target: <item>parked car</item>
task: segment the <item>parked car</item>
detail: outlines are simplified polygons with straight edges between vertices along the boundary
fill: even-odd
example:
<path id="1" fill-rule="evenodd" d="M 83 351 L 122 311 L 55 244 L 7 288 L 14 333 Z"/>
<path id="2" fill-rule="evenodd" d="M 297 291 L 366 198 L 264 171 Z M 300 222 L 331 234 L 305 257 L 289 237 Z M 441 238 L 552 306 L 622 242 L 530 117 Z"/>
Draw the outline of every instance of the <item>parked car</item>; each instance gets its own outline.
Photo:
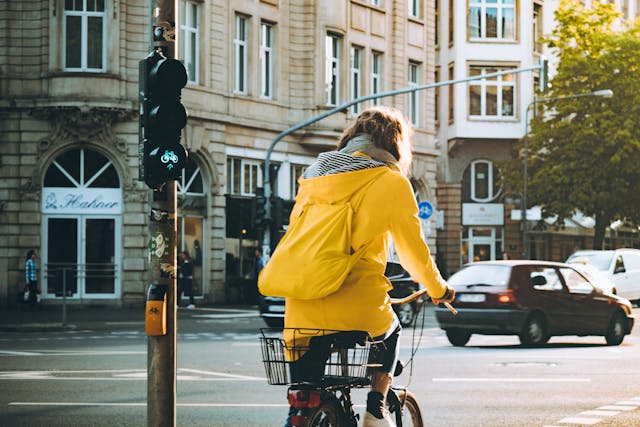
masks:
<path id="1" fill-rule="evenodd" d="M 393 287 L 389 292 L 390 297 L 395 298 L 403 298 L 422 287 L 419 283 L 415 282 L 403 268 L 398 263 L 388 262 L 385 274 L 389 279 Z M 260 296 L 258 305 L 261 316 L 268 326 L 277 328 L 283 327 L 285 306 L 283 298 Z M 399 305 L 394 305 L 393 307 L 403 327 L 412 325 L 416 316 L 427 297 L 423 297 L 409 304 Z"/>
<path id="2" fill-rule="evenodd" d="M 581 263 L 591 265 L 597 268 L 610 278 L 614 285 L 615 293 L 637 304 L 640 302 L 640 250 L 636 249 L 622 248 L 613 250 L 584 250 L 578 251 L 569 256 L 566 263 Z"/>
<path id="3" fill-rule="evenodd" d="M 518 335 L 522 346 L 539 346 L 545 344 L 551 336 L 572 335 L 597 335 L 604 336 L 608 345 L 619 345 L 627 334 L 631 332 L 634 322 L 631 303 L 626 299 L 604 292 L 593 284 L 587 277 L 569 264 L 540 261 L 515 260 L 511 261 L 485 261 L 468 264 L 449 278 L 448 284 L 456 290 L 456 298 L 452 304 L 459 312 L 454 316 L 445 308 L 435 308 L 436 320 L 453 346 L 464 346 L 473 334 L 500 335 Z"/>

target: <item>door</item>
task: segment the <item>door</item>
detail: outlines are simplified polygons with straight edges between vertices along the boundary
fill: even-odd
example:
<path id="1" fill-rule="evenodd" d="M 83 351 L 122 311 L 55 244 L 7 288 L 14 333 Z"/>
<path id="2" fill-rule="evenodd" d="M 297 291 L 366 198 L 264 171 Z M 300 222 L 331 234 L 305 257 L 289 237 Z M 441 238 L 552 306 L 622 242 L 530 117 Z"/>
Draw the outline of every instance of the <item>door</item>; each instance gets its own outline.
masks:
<path id="1" fill-rule="evenodd" d="M 119 239 L 116 230 L 119 217 L 102 217 L 79 216 L 59 218 L 51 217 L 46 218 L 46 232 L 47 240 L 45 258 L 45 272 L 46 290 L 45 297 L 60 297 L 64 295 L 69 298 L 79 299 L 86 298 L 110 298 L 119 297 L 120 291 L 118 276 L 119 267 L 114 260 L 118 259 L 116 252 L 118 247 L 115 242 Z"/>
<path id="2" fill-rule="evenodd" d="M 469 228 L 469 257 L 468 262 L 485 261 L 495 259 L 495 229 L 491 228 Z"/>

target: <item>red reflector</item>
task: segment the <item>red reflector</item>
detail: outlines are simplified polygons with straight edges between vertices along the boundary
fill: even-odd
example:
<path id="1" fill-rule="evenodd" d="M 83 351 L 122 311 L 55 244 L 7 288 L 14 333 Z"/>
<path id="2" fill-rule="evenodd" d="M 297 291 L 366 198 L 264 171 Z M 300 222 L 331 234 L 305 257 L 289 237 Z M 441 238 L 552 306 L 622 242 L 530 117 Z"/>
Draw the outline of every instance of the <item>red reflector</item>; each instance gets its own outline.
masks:
<path id="1" fill-rule="evenodd" d="M 312 390 L 290 390 L 288 394 L 288 399 L 289 405 L 295 408 L 313 408 L 319 406 L 320 402 L 320 392 Z"/>
<path id="2" fill-rule="evenodd" d="M 293 415 L 295 416 L 291 416 L 290 420 L 291 426 L 296 427 L 303 427 L 307 426 L 307 421 L 306 417 L 299 415 Z"/>

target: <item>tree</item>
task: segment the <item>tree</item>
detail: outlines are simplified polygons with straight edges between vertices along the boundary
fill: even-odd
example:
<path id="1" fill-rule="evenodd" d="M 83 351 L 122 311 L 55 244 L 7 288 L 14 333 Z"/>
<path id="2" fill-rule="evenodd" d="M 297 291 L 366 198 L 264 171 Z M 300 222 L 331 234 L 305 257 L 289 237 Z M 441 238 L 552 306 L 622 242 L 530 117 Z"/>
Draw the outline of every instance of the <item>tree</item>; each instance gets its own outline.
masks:
<path id="1" fill-rule="evenodd" d="M 528 157 L 530 202 L 542 206 L 544 217 L 557 216 L 560 223 L 578 211 L 595 218 L 594 248 L 603 248 L 605 230 L 616 218 L 640 222 L 640 128 L 637 124 L 640 108 L 640 24 L 625 23 L 611 5 L 594 2 L 593 8 L 585 8 L 580 1 L 563 0 L 556 13 L 557 27 L 545 41 L 559 58 L 557 72 L 551 81 L 552 90 L 544 97 L 553 99 L 536 103 L 528 137 L 529 153 Z M 615 95 L 608 99 L 592 96 L 556 99 L 610 88 Z M 511 170 L 517 164 L 522 165 L 522 158 L 511 165 Z"/>

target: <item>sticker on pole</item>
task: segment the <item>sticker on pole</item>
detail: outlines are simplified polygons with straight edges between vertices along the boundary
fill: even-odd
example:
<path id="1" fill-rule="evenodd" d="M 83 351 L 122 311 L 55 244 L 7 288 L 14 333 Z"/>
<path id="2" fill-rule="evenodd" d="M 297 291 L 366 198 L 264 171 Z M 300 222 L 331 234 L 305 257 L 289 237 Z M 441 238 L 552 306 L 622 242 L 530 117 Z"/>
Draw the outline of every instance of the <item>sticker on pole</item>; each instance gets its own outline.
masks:
<path id="1" fill-rule="evenodd" d="M 149 249 L 152 257 L 158 260 L 162 259 L 164 256 L 168 255 L 170 247 L 170 243 L 169 238 L 165 236 L 162 232 L 156 232 L 151 238 L 149 244 Z"/>
<path id="2" fill-rule="evenodd" d="M 418 215 L 419 218 L 424 220 L 428 219 L 432 216 L 433 212 L 433 208 L 431 204 L 427 201 L 420 201 L 418 205 L 419 210 Z"/>

